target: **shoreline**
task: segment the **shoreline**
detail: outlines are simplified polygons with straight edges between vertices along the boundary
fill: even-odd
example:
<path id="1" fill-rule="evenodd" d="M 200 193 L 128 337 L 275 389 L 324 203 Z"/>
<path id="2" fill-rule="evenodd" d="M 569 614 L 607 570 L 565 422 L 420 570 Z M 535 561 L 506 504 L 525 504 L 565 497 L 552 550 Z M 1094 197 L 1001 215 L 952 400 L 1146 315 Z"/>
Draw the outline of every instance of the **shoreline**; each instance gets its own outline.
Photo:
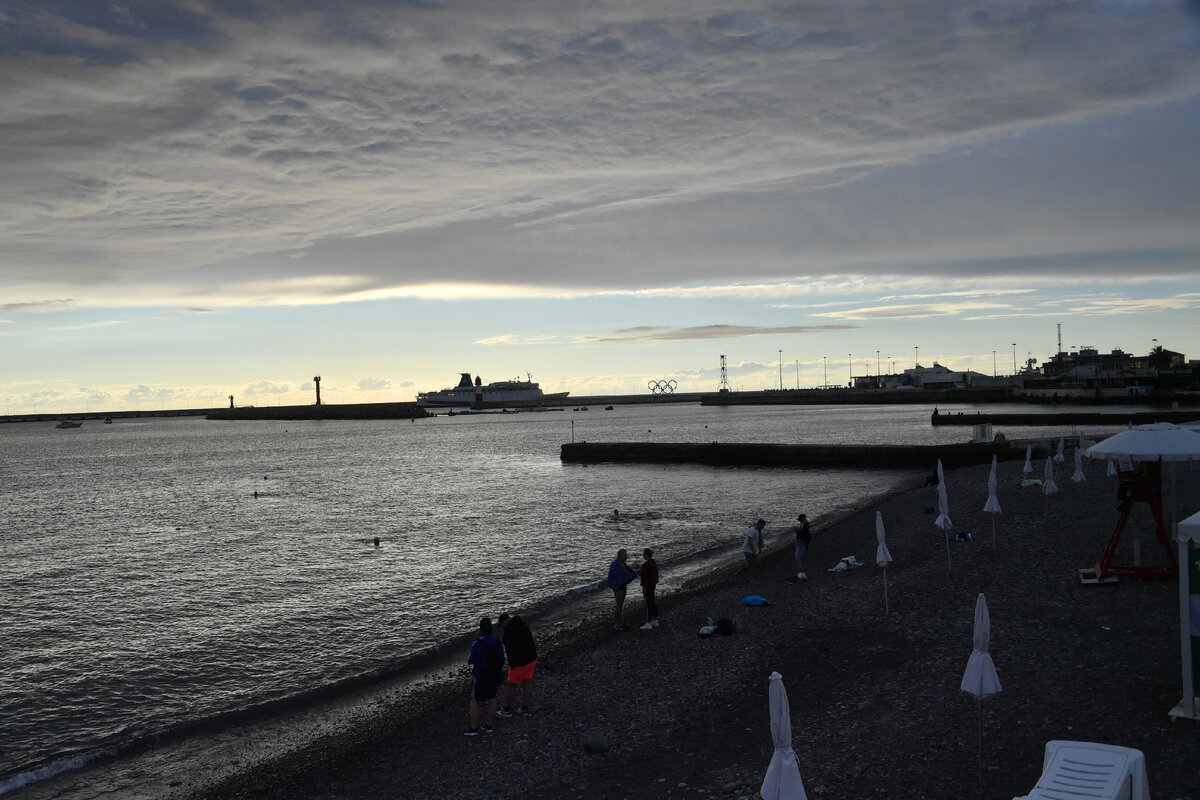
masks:
<path id="1" fill-rule="evenodd" d="M 1061 468 L 1061 492 L 1048 500 L 1034 489 L 1019 489 L 1020 463 L 1000 464 L 1001 504 L 995 547 L 985 513 L 987 466 L 947 471 L 954 530 L 974 532 L 973 541 L 951 543 L 949 572 L 945 548 L 924 511 L 935 494 L 933 488 L 902 489 L 816 521 L 807 583 L 785 584 L 792 559 L 783 520 L 767 528 L 771 544 L 755 584 L 747 585 L 738 564 L 728 564 L 662 598 L 662 628 L 611 632 L 605 606 L 552 636 L 540 637 L 534 714 L 498 720 L 494 735 L 464 738 L 469 674 L 462 663 L 405 700 L 382 695 L 356 726 L 177 798 L 279 798 L 512 797 L 755 797 L 772 751 L 767 712 L 767 675 L 781 672 L 791 702 L 793 738 L 800 770 L 810 797 L 960 797 L 978 793 L 978 715 L 983 718 L 985 783 L 989 797 L 1022 796 L 1037 782 L 1045 742 L 1055 738 L 1106 742 L 1143 749 L 1155 797 L 1200 797 L 1194 760 L 1200 740 L 1195 722 L 1167 720 L 1180 691 L 1177 583 L 1124 581 L 1111 587 L 1081 587 L 1074 573 L 1100 555 L 1116 518 L 1104 462 L 1089 462 L 1087 484 L 1074 484 Z M 988 596 L 993 628 L 992 649 L 1004 691 L 978 704 L 957 687 L 971 649 L 974 599 L 981 590 Z M 874 509 L 882 510 L 895 563 L 888 569 L 890 614 L 883 616 L 881 571 L 874 564 Z M 737 618 L 741 629 L 733 637 L 696 637 L 707 615 Z M 1180 496 L 1194 503 L 1200 483 L 1194 467 L 1180 480 Z M 867 566 L 838 575 L 825 572 L 844 555 L 854 555 Z M 631 592 L 625 622 L 641 622 L 641 599 Z M 738 604 L 746 594 L 762 594 L 772 605 L 752 609 Z"/>
<path id="2" fill-rule="evenodd" d="M 360 674 L 321 688 L 251 708 L 231 711 L 174 729 L 143 733 L 119 747 L 81 753 L 10 776 L 26 779 L 1 794 L 27 800 L 79 796 L 79 792 L 104 787 L 128 797 L 180 797 L 184 787 L 196 787 L 188 796 L 205 797 L 210 785 L 223 786 L 257 770 L 269 768 L 288 753 L 359 746 L 367 729 L 382 737 L 386 732 L 369 719 L 380 705 L 425 709 L 443 704 L 446 691 L 459 692 L 462 680 L 462 661 L 475 634 L 465 628 L 424 652 L 405 658 L 406 664 L 393 672 Z M 611 613 L 611 595 L 598 575 L 594 588 L 570 590 L 566 595 L 517 610 L 538 627 L 539 643 L 559 653 L 595 646 L 596 622 Z M 726 581 L 740 565 L 740 540 L 722 548 L 709 548 L 667 560 L 667 587 L 659 595 L 668 604 Z M 853 511 L 854 503 L 832 507 L 824 517 L 840 518 Z M 630 593 L 630 606 L 642 603 L 639 592 Z M 782 544 L 768 541 L 768 559 Z M 906 484 L 918 479 L 916 471 L 899 480 Z M 882 494 L 898 492 L 894 479 L 885 482 L 893 487 Z M 180 772 L 190 775 L 186 781 L 177 779 Z M 859 501 L 871 502 L 881 494 Z"/>

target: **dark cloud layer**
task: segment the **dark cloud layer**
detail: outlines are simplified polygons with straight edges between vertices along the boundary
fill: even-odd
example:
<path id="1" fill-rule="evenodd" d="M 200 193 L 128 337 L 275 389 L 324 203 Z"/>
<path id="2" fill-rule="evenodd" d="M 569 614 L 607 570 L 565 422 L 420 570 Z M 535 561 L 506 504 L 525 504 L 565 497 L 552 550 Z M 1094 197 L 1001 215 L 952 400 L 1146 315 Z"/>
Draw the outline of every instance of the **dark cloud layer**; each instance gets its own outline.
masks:
<path id="1" fill-rule="evenodd" d="M 1196 16 L 1175 2 L 1066 4 L 838 3 L 649 4 L 358 2 L 0 2 L 0 221 L 6 294 L 23 302 L 70 293 L 91 304 L 150 294 L 173 306 L 259 296 L 259 285 L 275 284 L 275 299 L 317 303 L 439 280 L 581 289 L 637 288 L 830 274 L 983 275 L 996 268 L 1037 279 L 1039 266 L 1074 275 L 1196 274 L 1199 164 L 1190 133 L 1198 128 Z"/>
<path id="2" fill-rule="evenodd" d="M 581 337 L 581 341 L 592 342 L 671 341 L 722 339 L 766 335 L 810 334 L 849 330 L 857 326 L 842 324 L 791 326 L 749 326 L 726 324 L 714 324 L 679 328 L 653 327 L 641 327 L 616 331 L 607 335 L 590 335 Z"/>

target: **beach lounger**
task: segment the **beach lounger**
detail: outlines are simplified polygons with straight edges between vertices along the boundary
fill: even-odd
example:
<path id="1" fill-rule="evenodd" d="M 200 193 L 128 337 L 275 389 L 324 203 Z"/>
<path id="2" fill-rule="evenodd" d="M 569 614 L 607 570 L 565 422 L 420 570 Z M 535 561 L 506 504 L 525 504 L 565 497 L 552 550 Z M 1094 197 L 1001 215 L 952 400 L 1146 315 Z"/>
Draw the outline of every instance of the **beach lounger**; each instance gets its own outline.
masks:
<path id="1" fill-rule="evenodd" d="M 1140 750 L 1117 746 L 1084 742 L 1055 740 L 1047 743 L 1042 774 L 1031 794 L 1013 800 L 1085 800 L 1091 798 L 1106 800 L 1149 800 L 1149 794 L 1144 755 Z"/>

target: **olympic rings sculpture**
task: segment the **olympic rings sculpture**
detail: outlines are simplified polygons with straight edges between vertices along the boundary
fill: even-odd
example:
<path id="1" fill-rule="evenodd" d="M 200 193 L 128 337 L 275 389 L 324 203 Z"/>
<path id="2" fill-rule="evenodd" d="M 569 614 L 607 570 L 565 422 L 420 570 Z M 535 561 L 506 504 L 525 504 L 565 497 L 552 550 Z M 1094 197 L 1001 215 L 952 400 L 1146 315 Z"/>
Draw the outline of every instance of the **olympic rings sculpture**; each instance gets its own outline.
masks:
<path id="1" fill-rule="evenodd" d="M 647 385 L 651 392 L 656 395 L 665 395 L 672 394 L 677 387 L 677 382 L 672 379 L 667 380 L 650 380 Z"/>

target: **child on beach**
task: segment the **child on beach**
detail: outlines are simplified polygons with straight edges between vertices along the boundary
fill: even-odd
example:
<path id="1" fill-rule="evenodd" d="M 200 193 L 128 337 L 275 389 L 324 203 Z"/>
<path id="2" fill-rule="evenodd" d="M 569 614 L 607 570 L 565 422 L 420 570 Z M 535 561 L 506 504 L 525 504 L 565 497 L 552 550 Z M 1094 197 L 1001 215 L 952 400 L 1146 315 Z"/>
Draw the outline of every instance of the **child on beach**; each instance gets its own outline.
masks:
<path id="1" fill-rule="evenodd" d="M 641 626 L 641 630 L 647 630 L 658 627 L 658 609 L 655 597 L 656 586 L 658 582 L 659 575 L 657 562 L 653 558 L 653 550 L 646 547 L 643 551 L 644 560 L 639 573 L 641 586 L 646 605 L 647 617 L 647 622 Z"/>

